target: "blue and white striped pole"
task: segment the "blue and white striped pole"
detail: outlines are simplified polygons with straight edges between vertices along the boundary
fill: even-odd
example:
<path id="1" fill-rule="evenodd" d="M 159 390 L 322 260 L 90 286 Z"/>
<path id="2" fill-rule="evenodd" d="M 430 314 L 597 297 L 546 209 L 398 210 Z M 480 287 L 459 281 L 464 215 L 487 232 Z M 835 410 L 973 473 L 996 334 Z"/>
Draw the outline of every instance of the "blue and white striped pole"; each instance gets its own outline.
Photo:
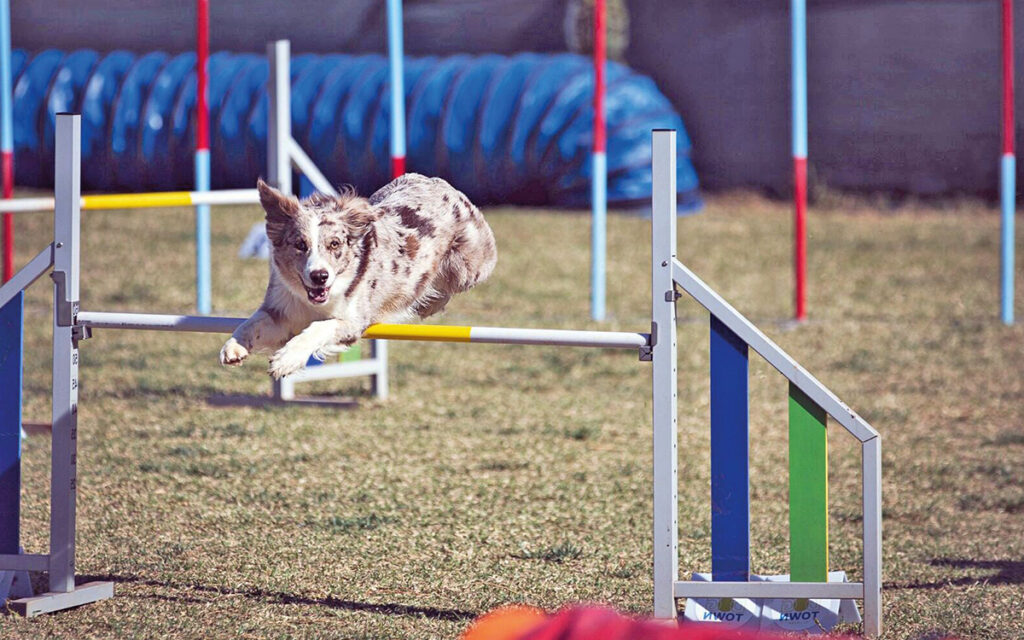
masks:
<path id="1" fill-rule="evenodd" d="M 391 177 L 395 178 L 405 173 L 406 146 L 403 47 L 402 0 L 387 0 L 387 16 L 390 83 L 390 113 L 391 117 L 390 136 Z"/>
<path id="2" fill-rule="evenodd" d="M 1014 118 L 1013 0 L 1002 0 L 1002 63 L 1003 85 L 1002 116 L 1002 151 L 1000 171 L 1001 177 L 1001 318 L 1004 324 L 1011 326 L 1014 322 L 1015 216 L 1015 130 Z"/>
<path id="3" fill-rule="evenodd" d="M 196 106 L 197 132 L 195 159 L 195 187 L 197 191 L 209 191 L 210 185 L 209 117 L 207 98 L 209 38 L 209 7 L 208 0 L 197 0 L 197 18 L 196 22 L 197 46 L 197 102 Z M 206 204 L 196 205 L 196 301 L 198 313 L 205 315 L 211 312 L 211 291 L 210 206 Z"/>
<path id="4" fill-rule="evenodd" d="M 196 242 L 196 302 L 198 312 L 203 315 L 210 314 L 212 309 L 211 292 L 211 252 L 210 241 L 211 229 L 209 204 L 201 204 L 195 206 L 196 214 L 195 224 Z M 209 149 L 197 149 L 195 153 L 195 190 L 201 192 L 210 191 L 210 158 Z"/>

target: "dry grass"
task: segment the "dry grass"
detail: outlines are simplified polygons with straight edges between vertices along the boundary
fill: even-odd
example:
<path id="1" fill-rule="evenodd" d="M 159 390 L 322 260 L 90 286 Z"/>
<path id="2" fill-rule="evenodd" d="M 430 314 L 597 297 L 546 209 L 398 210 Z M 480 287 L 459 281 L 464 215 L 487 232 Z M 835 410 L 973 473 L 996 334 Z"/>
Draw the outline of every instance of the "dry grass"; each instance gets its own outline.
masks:
<path id="1" fill-rule="evenodd" d="M 527 602 L 551 608 L 573 601 L 601 601 L 638 614 L 650 609 L 650 411 L 648 367 L 629 353 L 513 347 L 392 343 L 393 399 L 380 404 L 363 396 L 358 409 L 218 407 L 208 402 L 216 394 L 266 394 L 265 360 L 229 372 L 215 363 L 222 336 L 100 332 L 82 347 L 78 564 L 81 575 L 116 580 L 116 599 L 37 620 L 0 617 L 0 637 L 240 637 L 453 638 L 478 614 L 502 603 Z M 1022 638 L 1024 591 L 1024 427 L 1024 329 L 997 323 L 997 217 L 977 205 L 881 215 L 857 204 L 815 211 L 810 226 L 810 323 L 796 330 L 783 329 L 791 307 L 789 217 L 786 206 L 735 195 L 713 199 L 704 214 L 680 221 L 680 257 L 882 431 L 885 450 L 885 619 L 889 638 L 921 637 L 939 629 L 967 638 Z M 532 211 L 487 211 L 500 241 L 500 267 L 490 282 L 455 301 L 443 322 L 489 325 L 599 328 L 588 321 L 588 223 L 582 215 Z M 191 215 L 181 211 L 85 213 L 83 309 L 181 312 L 192 308 Z M 680 567 L 685 572 L 708 569 L 707 322 L 699 308 L 680 302 Z M 753 359 L 751 389 L 754 565 L 762 573 L 785 571 L 787 560 L 785 382 L 769 366 Z M 610 220 L 609 328 L 645 330 L 649 321 L 649 222 L 617 215 Z M 266 280 L 266 264 L 235 259 L 235 250 L 258 212 L 245 208 L 218 210 L 214 222 L 216 314 L 244 314 L 257 304 Z M 859 482 L 851 440 L 835 429 L 832 450 L 833 566 L 859 573 Z M 27 297 L 27 420 L 47 419 L 49 288 L 40 282 Z M 25 442 L 24 539 L 29 551 L 43 551 L 47 510 L 48 442 L 37 436 Z M 17 225 L 21 264 L 49 237 L 48 216 L 20 216 Z M 361 382 L 320 384 L 319 390 L 360 395 Z"/>

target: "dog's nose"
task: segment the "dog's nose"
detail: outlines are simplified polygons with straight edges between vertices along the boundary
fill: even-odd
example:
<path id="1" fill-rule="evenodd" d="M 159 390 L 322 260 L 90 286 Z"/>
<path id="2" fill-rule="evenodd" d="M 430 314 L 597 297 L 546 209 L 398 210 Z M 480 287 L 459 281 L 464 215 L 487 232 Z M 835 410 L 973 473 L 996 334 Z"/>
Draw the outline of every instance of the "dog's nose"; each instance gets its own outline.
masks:
<path id="1" fill-rule="evenodd" d="M 310 272 L 310 278 L 313 283 L 321 286 L 325 284 L 329 278 L 329 274 L 327 270 L 319 269 L 321 270 L 315 270 Z"/>

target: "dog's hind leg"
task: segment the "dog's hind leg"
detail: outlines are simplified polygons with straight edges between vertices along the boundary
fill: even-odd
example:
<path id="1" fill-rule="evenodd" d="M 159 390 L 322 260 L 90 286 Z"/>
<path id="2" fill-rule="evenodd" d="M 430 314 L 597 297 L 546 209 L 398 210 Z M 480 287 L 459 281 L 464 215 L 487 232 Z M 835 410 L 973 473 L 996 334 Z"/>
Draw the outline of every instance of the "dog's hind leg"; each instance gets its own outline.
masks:
<path id="1" fill-rule="evenodd" d="M 434 315 L 443 311 L 452 296 L 444 294 L 436 294 L 416 303 L 413 310 L 419 318 L 425 318 Z"/>

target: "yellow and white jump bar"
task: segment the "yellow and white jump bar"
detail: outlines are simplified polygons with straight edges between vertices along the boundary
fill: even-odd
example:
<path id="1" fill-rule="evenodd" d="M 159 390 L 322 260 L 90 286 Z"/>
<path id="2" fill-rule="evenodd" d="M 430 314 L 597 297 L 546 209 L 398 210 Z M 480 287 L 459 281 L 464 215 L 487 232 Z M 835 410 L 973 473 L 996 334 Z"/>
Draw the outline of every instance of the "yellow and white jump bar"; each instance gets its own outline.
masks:
<path id="1" fill-rule="evenodd" d="M 376 324 L 367 329 L 363 337 L 373 339 L 503 344 L 565 346 L 638 349 L 649 345 L 649 334 L 624 332 L 457 326 L 438 325 Z M 79 324 L 92 328 L 218 333 L 231 333 L 245 319 L 241 318 L 82 311 L 78 315 Z"/>
<path id="2" fill-rule="evenodd" d="M 174 207 L 184 207 L 200 205 L 228 205 L 259 204 L 259 197 L 257 189 L 236 189 L 232 190 L 202 191 L 179 191 L 136 193 L 86 195 L 81 197 L 81 210 L 105 210 Z M 54 207 L 54 198 L 50 197 L 0 199 L 0 212 L 9 213 L 53 211 Z"/>

